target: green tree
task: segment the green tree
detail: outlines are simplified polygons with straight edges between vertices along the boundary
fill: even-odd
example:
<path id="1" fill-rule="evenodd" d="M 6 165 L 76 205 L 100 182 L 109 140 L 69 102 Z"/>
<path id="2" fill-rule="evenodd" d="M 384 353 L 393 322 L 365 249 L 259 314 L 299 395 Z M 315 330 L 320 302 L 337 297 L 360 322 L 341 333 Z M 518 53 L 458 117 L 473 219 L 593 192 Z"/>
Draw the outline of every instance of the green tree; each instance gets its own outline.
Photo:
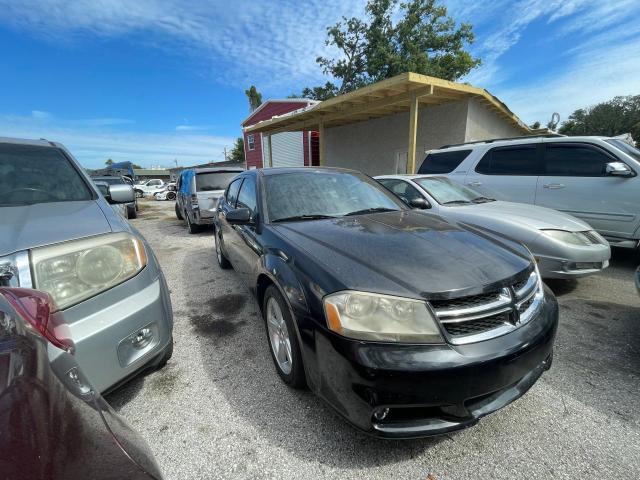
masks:
<path id="1" fill-rule="evenodd" d="M 530 125 L 529 124 L 529 128 L 534 129 L 539 129 L 541 127 L 541 123 L 538 121 L 537 121 Z"/>
<path id="2" fill-rule="evenodd" d="M 132 168 L 135 169 L 142 169 L 143 167 L 137 164 L 132 164 Z"/>
<path id="3" fill-rule="evenodd" d="M 262 103 L 262 94 L 257 91 L 256 87 L 252 85 L 248 90 L 245 90 L 245 93 L 248 99 L 249 103 L 250 111 L 252 112 L 258 108 Z"/>
<path id="4" fill-rule="evenodd" d="M 640 140 L 640 95 L 633 96 L 618 96 L 608 101 L 574 111 L 559 129 L 560 133 L 568 135 L 593 135 L 614 136 L 626 133 L 630 133 L 636 141 Z"/>
<path id="5" fill-rule="evenodd" d="M 446 7 L 438 4 L 435 0 L 410 0 L 402 3 L 397 0 L 369 0 L 365 9 L 367 19 L 346 18 L 327 29 L 326 45 L 336 47 L 340 53 L 337 58 L 318 57 L 316 61 L 326 75 L 333 77 L 337 83 L 329 82 L 322 86 L 303 89 L 303 96 L 320 100 L 351 91 L 366 85 L 409 71 L 455 81 L 479 65 L 480 61 L 464 49 L 474 42 L 474 36 L 471 25 L 462 23 L 458 27 L 454 20 L 448 16 Z"/>
<path id="6" fill-rule="evenodd" d="M 236 139 L 233 147 L 230 152 L 229 157 L 230 160 L 236 162 L 244 162 L 245 159 L 244 154 L 244 143 L 243 138 L 240 137 Z"/>
<path id="7" fill-rule="evenodd" d="M 110 158 L 106 160 L 105 163 L 108 166 L 110 166 L 114 163 L 116 163 L 111 159 Z"/>

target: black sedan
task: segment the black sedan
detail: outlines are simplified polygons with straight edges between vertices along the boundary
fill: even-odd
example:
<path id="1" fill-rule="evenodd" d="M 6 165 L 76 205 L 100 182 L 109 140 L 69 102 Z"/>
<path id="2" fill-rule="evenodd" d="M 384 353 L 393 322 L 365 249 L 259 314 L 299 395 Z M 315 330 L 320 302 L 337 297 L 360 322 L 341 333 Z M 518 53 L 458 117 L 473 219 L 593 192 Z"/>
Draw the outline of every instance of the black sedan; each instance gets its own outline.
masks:
<path id="1" fill-rule="evenodd" d="M 381 437 L 402 438 L 432 435 L 472 426 L 482 417 L 521 397 L 550 366 L 559 310 L 554 296 L 542 283 L 530 252 L 519 243 L 411 210 L 369 177 L 347 170 L 319 168 L 278 169 L 251 170 L 236 177 L 219 202 L 215 223 L 217 260 L 223 269 L 232 265 L 258 299 L 266 326 L 268 342 L 277 372 L 285 383 L 296 388 L 308 386 L 356 427 Z"/>

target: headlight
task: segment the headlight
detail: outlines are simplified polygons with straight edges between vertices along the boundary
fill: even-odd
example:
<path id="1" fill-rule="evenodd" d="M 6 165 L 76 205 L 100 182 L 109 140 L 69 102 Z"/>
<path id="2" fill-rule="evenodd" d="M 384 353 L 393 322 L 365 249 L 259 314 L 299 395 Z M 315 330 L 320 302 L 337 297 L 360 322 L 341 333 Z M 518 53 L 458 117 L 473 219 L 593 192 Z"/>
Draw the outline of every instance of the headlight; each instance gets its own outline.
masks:
<path id="1" fill-rule="evenodd" d="M 115 233 L 102 235 L 82 240 L 66 242 L 52 246 L 33 249 L 31 256 L 35 288 L 48 292 L 62 309 L 89 298 L 134 276 L 146 265 L 147 259 L 143 244 L 139 239 L 127 233 Z"/>
<path id="2" fill-rule="evenodd" d="M 588 239 L 582 232 L 572 232 L 560 230 L 541 230 L 542 233 L 556 240 L 566 243 L 574 245 L 585 246 L 590 246 L 593 242 Z"/>
<path id="3" fill-rule="evenodd" d="M 355 339 L 390 342 L 425 343 L 443 343 L 442 337 L 434 319 L 424 301 L 371 293 L 350 291 L 345 291 L 328 295 L 324 300 L 325 313 L 329 328 L 338 334 Z"/>

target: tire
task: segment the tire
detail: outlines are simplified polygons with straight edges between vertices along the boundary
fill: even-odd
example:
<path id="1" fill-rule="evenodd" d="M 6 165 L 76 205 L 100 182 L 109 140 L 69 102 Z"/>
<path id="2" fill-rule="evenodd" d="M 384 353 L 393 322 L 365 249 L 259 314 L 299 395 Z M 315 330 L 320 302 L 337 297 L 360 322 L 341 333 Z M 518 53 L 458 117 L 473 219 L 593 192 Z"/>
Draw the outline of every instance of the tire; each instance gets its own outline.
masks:
<path id="1" fill-rule="evenodd" d="M 183 220 L 183 217 L 180 211 L 177 202 L 175 205 L 175 211 L 176 215 L 179 220 Z"/>
<path id="2" fill-rule="evenodd" d="M 187 226 L 189 234 L 195 234 L 201 232 L 201 226 L 196 224 L 192 223 L 188 214 L 186 216 Z"/>
<path id="3" fill-rule="evenodd" d="M 165 350 L 164 355 L 156 367 L 156 370 L 159 370 L 165 367 L 167 363 L 171 358 L 173 353 L 173 337 L 172 337 L 170 342 L 168 346 L 167 346 Z"/>
<path id="4" fill-rule="evenodd" d="M 215 244 L 216 258 L 219 265 L 221 269 L 231 269 L 231 264 L 227 258 L 222 250 L 222 234 L 216 231 L 215 240 Z"/>
<path id="5" fill-rule="evenodd" d="M 175 200 L 176 198 L 176 194 L 173 192 L 169 192 L 168 194 L 167 192 L 166 199 L 169 200 Z"/>
<path id="6" fill-rule="evenodd" d="M 137 212 L 135 206 L 131 207 L 132 206 L 127 206 L 127 218 L 130 219 L 136 219 L 137 217 Z"/>
<path id="7" fill-rule="evenodd" d="M 283 382 L 292 388 L 301 389 L 306 387 L 306 382 L 303 363 L 293 318 L 286 302 L 280 292 L 275 286 L 271 285 L 267 289 L 264 296 L 262 309 L 267 335 L 267 341 L 276 370 Z"/>

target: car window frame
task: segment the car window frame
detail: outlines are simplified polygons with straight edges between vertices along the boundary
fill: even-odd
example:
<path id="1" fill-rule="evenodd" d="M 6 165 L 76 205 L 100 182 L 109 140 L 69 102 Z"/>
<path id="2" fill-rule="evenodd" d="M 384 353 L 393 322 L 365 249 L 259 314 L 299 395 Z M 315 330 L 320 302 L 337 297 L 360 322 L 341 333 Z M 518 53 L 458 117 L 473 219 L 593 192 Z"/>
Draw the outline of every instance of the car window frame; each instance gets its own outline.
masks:
<path id="1" fill-rule="evenodd" d="M 547 142 L 543 143 L 542 158 L 542 172 L 538 175 L 543 177 L 594 178 L 603 178 L 612 176 L 605 173 L 598 175 L 587 175 L 565 174 L 561 174 L 555 173 L 551 174 L 547 174 L 546 169 L 546 158 L 547 148 L 555 146 L 561 146 L 574 145 L 591 148 L 602 153 L 611 160 L 606 163 L 617 162 L 622 162 L 635 173 L 635 171 L 627 163 L 620 159 L 612 152 L 601 146 L 590 142 L 576 141 L 572 141 L 555 142 Z"/>
<path id="2" fill-rule="evenodd" d="M 241 180 L 241 182 L 236 199 L 236 206 L 233 208 L 249 208 L 247 207 L 238 207 L 239 203 L 240 193 L 244 187 L 246 182 L 250 181 L 254 181 L 255 203 L 255 210 L 248 209 L 252 212 L 251 219 L 253 221 L 255 221 L 259 214 L 259 205 L 258 182 L 255 176 L 246 175 L 239 178 L 238 180 Z M 233 183 L 232 181 L 229 186 Z"/>
<path id="3" fill-rule="evenodd" d="M 453 173 L 457 169 L 468 159 L 473 152 L 473 148 L 463 148 L 465 149 L 448 150 L 450 151 L 445 150 L 431 151 L 426 155 L 419 167 L 417 174 L 424 175 L 445 175 Z M 466 153 L 462 159 L 458 162 L 454 168 L 446 172 L 419 172 L 422 168 L 427 162 L 430 156 L 449 154 Z"/>
<path id="4" fill-rule="evenodd" d="M 540 176 L 544 167 L 543 160 L 543 144 L 535 142 L 537 143 L 522 143 L 510 145 L 504 145 L 494 146 L 485 151 L 482 155 L 476 162 L 473 169 L 473 173 L 480 175 L 497 177 L 501 176 L 506 177 L 514 176 L 519 177 L 531 177 Z M 491 173 L 481 172 L 477 170 L 482 161 L 497 150 L 502 150 L 522 148 L 525 147 L 535 149 L 536 159 L 537 173 Z M 489 162 L 493 162 L 491 158 Z"/>
<path id="5" fill-rule="evenodd" d="M 420 198 L 424 199 L 430 202 L 430 200 L 422 193 L 420 189 L 411 182 L 405 179 L 395 178 L 384 178 L 376 180 L 394 195 L 402 200 L 406 204 L 410 206 L 410 200 L 406 201 L 398 194 L 393 191 L 393 190 L 382 183 L 384 181 L 401 183 L 409 187 L 414 189 Z"/>
<path id="6" fill-rule="evenodd" d="M 225 201 L 232 209 L 235 209 L 237 204 L 237 198 L 243 182 L 244 182 L 245 176 L 240 176 L 229 183 L 226 190 L 224 195 Z M 229 202 L 229 198 L 228 197 L 231 186 L 236 182 L 240 182 L 239 185 L 235 200 L 233 205 Z"/>

